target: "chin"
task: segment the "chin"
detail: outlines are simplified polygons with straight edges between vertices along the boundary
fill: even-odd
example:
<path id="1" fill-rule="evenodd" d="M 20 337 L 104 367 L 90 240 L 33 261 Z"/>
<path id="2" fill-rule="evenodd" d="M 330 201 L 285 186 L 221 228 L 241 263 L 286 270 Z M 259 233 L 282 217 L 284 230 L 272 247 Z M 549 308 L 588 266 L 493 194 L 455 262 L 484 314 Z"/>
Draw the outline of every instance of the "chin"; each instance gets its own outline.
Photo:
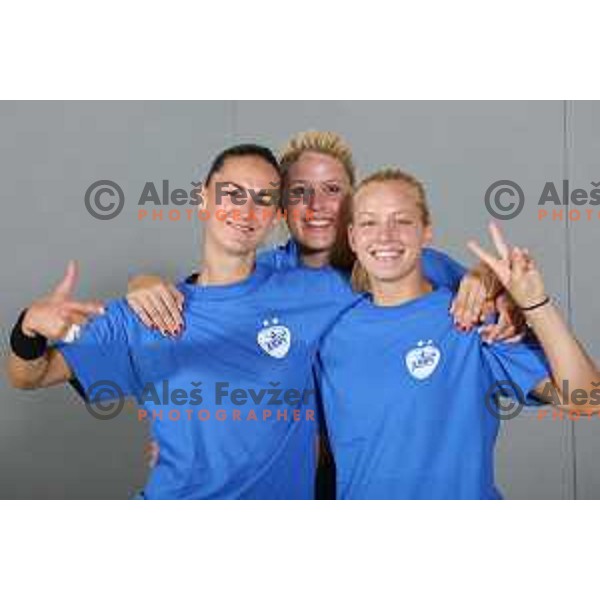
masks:
<path id="1" fill-rule="evenodd" d="M 320 251 L 331 250 L 335 243 L 335 236 L 330 236 L 330 238 L 322 236 L 303 235 L 295 237 L 300 245 L 310 251 Z"/>
<path id="2" fill-rule="evenodd" d="M 257 250 L 258 243 L 253 240 L 242 240 L 222 239 L 218 241 L 218 246 L 227 254 L 231 256 L 242 256 Z"/>
<path id="3" fill-rule="evenodd" d="M 370 277 L 383 283 L 388 283 L 401 281 L 404 278 L 411 272 L 411 267 L 405 264 L 401 265 L 389 265 L 373 264 L 369 261 L 368 265 L 365 269 Z"/>

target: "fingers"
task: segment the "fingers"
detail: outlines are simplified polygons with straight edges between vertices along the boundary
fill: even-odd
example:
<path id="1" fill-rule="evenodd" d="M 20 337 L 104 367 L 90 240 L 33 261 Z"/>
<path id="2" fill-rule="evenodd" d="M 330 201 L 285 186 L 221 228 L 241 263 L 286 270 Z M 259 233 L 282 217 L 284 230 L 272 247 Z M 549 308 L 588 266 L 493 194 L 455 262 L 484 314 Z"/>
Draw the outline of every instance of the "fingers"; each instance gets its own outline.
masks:
<path id="1" fill-rule="evenodd" d="M 71 337 L 67 340 L 69 333 L 73 331 L 74 326 L 81 326 L 86 324 L 89 318 L 87 314 L 80 313 L 74 310 L 70 310 L 63 307 L 54 313 L 54 318 L 48 329 L 48 334 L 41 333 L 50 339 L 73 341 L 74 337 Z"/>
<path id="2" fill-rule="evenodd" d="M 505 241 L 501 231 L 499 227 L 495 222 L 491 222 L 488 227 L 491 236 L 496 249 L 498 253 L 502 260 L 508 259 L 510 251 L 509 247 Z"/>
<path id="3" fill-rule="evenodd" d="M 485 321 L 491 318 L 495 313 L 495 301 L 491 299 L 486 299 L 483 309 L 482 314 L 482 321 Z"/>
<path id="4" fill-rule="evenodd" d="M 484 326 L 480 328 L 479 332 L 482 339 L 485 343 L 490 344 L 495 342 L 512 343 L 520 343 L 525 337 L 527 332 L 518 330 L 514 325 L 498 323 Z"/>
<path id="5" fill-rule="evenodd" d="M 183 303 L 183 296 L 172 284 L 168 284 L 164 289 L 160 290 L 160 296 L 162 301 L 168 312 L 168 317 L 174 328 L 176 330 L 183 325 L 182 314 L 181 314 Z"/>
<path id="6" fill-rule="evenodd" d="M 519 247 L 514 247 L 510 255 L 511 264 L 512 270 L 512 277 L 517 280 L 523 277 L 528 269 L 527 262 Z"/>
<path id="7" fill-rule="evenodd" d="M 176 301 L 173 296 L 171 290 L 166 286 L 156 290 L 155 295 L 163 321 L 167 324 L 167 332 L 174 335 L 178 333 L 182 324 L 182 320 L 180 311 Z"/>
<path id="8" fill-rule="evenodd" d="M 463 279 L 456 298 L 453 304 L 451 311 L 459 328 L 468 330 L 480 320 L 482 315 L 486 300 L 486 292 L 485 287 L 479 278 L 473 275 L 467 275 Z"/>
<path id="9" fill-rule="evenodd" d="M 87 316 L 92 316 L 99 315 L 104 313 L 104 307 L 102 303 L 97 301 L 67 301 L 62 304 L 63 308 L 69 311 L 74 311 L 83 314 Z"/>
<path id="10" fill-rule="evenodd" d="M 512 337 L 511 337 L 501 340 L 505 343 L 511 343 L 513 344 L 522 342 L 526 335 L 526 332 L 522 332 L 524 333 L 519 333 Z"/>
<path id="11" fill-rule="evenodd" d="M 52 295 L 61 298 L 67 298 L 71 296 L 75 288 L 78 277 L 78 267 L 76 261 L 70 259 L 64 277 L 53 290 Z"/>
<path id="12" fill-rule="evenodd" d="M 127 300 L 128 304 L 130 307 L 146 327 L 151 329 L 156 327 L 155 326 L 150 315 L 146 310 L 143 304 L 139 303 L 136 297 L 129 297 L 128 295 Z"/>
<path id="13" fill-rule="evenodd" d="M 138 291 L 137 293 L 128 295 L 128 301 L 131 307 L 133 301 L 137 309 L 136 312 L 147 326 L 159 329 L 163 335 L 174 332 L 176 328 L 167 308 L 157 290 Z M 146 319 L 142 319 L 142 314 Z"/>
<path id="14" fill-rule="evenodd" d="M 517 331 L 514 325 L 499 318 L 498 323 L 485 326 L 480 332 L 482 339 L 489 344 L 500 341 L 505 341 L 517 335 Z"/>
<path id="15" fill-rule="evenodd" d="M 471 292 L 468 298 L 467 310 L 468 310 L 466 319 L 473 325 L 477 323 L 481 320 L 483 313 L 483 309 L 486 302 L 486 289 L 481 280 L 478 280 L 476 285 L 472 287 Z"/>
<path id="16" fill-rule="evenodd" d="M 165 336 L 170 327 L 164 317 L 165 312 L 162 302 L 153 293 L 146 293 L 140 300 L 150 317 L 153 326 L 158 328 Z"/>
<path id="17" fill-rule="evenodd" d="M 149 277 L 144 277 L 139 280 L 130 281 L 130 292 L 126 297 L 129 305 L 145 326 L 159 329 L 163 335 L 170 334 L 177 335 L 183 330 L 183 318 L 182 314 L 184 301 L 184 296 L 174 285 L 165 282 L 159 278 L 151 277 L 152 281 L 148 282 Z"/>
<path id="18" fill-rule="evenodd" d="M 498 269 L 498 260 L 493 256 L 482 248 L 475 240 L 471 240 L 467 243 L 467 247 L 483 262 L 491 269 L 496 273 Z"/>
<path id="19" fill-rule="evenodd" d="M 491 343 L 499 341 L 504 342 L 511 342 L 520 341 L 526 333 L 526 322 L 521 312 L 507 294 L 503 293 L 497 298 L 495 304 L 495 308 L 498 314 L 498 319 L 497 323 L 485 326 L 480 329 L 480 333 L 483 340 L 487 343 Z"/>

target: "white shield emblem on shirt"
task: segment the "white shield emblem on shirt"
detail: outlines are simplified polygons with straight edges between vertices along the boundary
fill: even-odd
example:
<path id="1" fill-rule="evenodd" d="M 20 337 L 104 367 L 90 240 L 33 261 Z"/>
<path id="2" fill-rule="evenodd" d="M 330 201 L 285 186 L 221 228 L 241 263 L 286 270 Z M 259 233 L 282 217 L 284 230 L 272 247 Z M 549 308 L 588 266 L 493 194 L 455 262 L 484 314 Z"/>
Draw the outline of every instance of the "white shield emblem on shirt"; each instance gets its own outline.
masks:
<path id="1" fill-rule="evenodd" d="M 439 363 L 441 356 L 439 349 L 435 346 L 431 340 L 426 341 L 419 341 L 417 347 L 409 351 L 406 355 L 405 360 L 406 366 L 412 376 L 419 380 L 423 380 L 431 376 L 437 367 Z"/>
<path id="2" fill-rule="evenodd" d="M 263 321 L 264 328 L 259 331 L 257 337 L 257 342 L 262 349 L 273 358 L 281 359 L 285 357 L 289 351 L 291 343 L 291 332 L 285 325 L 279 325 L 278 319 L 274 318 L 271 322 L 267 321 Z"/>

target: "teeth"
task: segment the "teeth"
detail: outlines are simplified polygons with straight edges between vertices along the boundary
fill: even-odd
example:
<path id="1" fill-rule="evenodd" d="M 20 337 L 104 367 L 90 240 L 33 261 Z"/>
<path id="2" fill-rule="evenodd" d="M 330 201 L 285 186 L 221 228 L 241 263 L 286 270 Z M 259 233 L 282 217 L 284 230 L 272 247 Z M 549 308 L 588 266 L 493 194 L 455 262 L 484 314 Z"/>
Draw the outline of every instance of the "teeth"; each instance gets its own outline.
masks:
<path id="1" fill-rule="evenodd" d="M 328 218 L 324 218 L 318 219 L 313 217 L 313 218 L 305 220 L 306 225 L 310 227 L 322 228 L 332 225 L 333 220 Z"/>
<path id="2" fill-rule="evenodd" d="M 394 259 L 399 257 L 402 253 L 401 251 L 389 250 L 383 250 L 379 251 L 373 251 L 371 254 L 378 260 L 389 260 Z"/>
<path id="3" fill-rule="evenodd" d="M 246 232 L 252 232 L 254 231 L 254 227 L 250 225 L 246 225 L 239 223 L 232 221 L 234 220 L 228 219 L 226 223 L 239 231 Z"/>

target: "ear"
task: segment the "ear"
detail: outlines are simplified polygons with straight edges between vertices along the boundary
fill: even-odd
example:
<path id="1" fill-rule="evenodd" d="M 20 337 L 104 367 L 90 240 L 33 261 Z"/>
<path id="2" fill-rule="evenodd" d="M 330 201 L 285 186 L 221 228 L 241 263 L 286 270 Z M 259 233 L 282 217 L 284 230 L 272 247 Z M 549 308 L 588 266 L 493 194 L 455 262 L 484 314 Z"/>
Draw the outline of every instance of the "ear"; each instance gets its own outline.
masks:
<path id="1" fill-rule="evenodd" d="M 213 193 L 214 185 L 209 181 L 206 180 L 202 182 L 201 191 L 201 201 L 198 206 L 199 208 L 206 209 L 208 206 L 208 200 L 209 194 Z"/>
<path id="2" fill-rule="evenodd" d="M 431 225 L 427 225 L 424 229 L 423 236 L 423 246 L 430 246 L 433 240 L 433 229 Z"/>
<path id="3" fill-rule="evenodd" d="M 348 243 L 352 251 L 356 254 L 356 253 L 355 246 L 356 248 L 355 239 L 355 232 L 352 224 L 349 224 L 347 228 Z"/>

